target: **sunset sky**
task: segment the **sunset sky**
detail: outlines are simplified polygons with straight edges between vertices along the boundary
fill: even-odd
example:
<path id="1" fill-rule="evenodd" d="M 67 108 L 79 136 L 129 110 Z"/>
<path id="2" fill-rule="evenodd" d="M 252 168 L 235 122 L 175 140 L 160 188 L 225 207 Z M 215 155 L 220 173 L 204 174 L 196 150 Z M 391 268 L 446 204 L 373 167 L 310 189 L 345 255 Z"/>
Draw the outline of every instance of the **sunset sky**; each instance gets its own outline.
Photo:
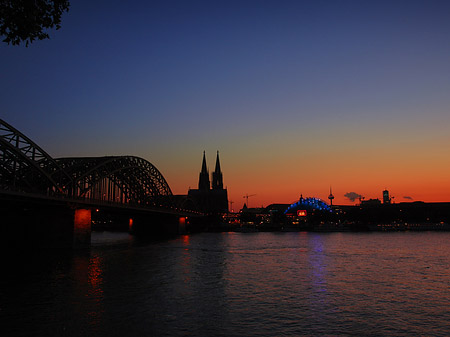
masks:
<path id="1" fill-rule="evenodd" d="M 147 159 L 161 171 L 175 194 L 186 194 L 189 187 L 196 188 L 203 154 L 205 150 L 210 171 L 214 170 L 216 151 L 220 151 L 224 181 L 235 210 L 243 206 L 245 194 L 256 194 L 249 199 L 251 207 L 296 201 L 300 195 L 327 198 L 331 184 L 336 204 L 354 204 L 343 195 L 352 191 L 368 198 L 381 198 L 386 187 L 397 201 L 450 201 L 450 1 L 337 1 L 135 1 L 71 0 L 70 12 L 63 14 L 61 30 L 49 32 L 52 39 L 34 42 L 29 48 L 0 44 L 0 117 L 24 133 L 54 157 L 79 156 L 134 155 Z"/>

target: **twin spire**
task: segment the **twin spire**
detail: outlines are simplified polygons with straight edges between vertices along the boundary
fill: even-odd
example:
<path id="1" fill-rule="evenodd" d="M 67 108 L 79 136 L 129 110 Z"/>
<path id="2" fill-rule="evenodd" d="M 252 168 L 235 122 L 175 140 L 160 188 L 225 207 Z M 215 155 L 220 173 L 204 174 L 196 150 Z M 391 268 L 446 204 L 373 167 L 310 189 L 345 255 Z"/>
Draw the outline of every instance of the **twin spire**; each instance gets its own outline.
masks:
<path id="1" fill-rule="evenodd" d="M 210 190 L 210 184 L 209 175 L 206 163 L 206 156 L 204 150 L 203 154 L 203 158 L 202 167 L 199 178 L 199 190 Z M 223 178 L 222 173 L 220 168 L 219 151 L 217 151 L 216 163 L 215 170 L 212 174 L 212 189 L 223 189 Z"/>
<path id="2" fill-rule="evenodd" d="M 219 151 L 217 151 L 216 163 L 215 170 L 212 174 L 212 189 L 223 189 L 223 178 L 222 173 L 220 167 L 219 155 Z"/>

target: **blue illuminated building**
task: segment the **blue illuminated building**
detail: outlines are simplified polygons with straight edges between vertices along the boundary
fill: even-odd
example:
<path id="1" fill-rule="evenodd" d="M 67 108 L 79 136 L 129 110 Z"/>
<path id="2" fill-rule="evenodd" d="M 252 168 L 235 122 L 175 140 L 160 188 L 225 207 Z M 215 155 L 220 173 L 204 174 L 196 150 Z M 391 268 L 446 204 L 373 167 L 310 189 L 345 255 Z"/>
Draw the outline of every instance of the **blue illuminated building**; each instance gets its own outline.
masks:
<path id="1" fill-rule="evenodd" d="M 288 215 L 292 214 L 297 215 L 301 211 L 305 211 L 308 213 L 316 211 L 327 212 L 333 212 L 329 205 L 319 198 L 314 198 L 310 197 L 308 198 L 304 198 L 301 196 L 298 202 L 292 204 L 285 210 L 284 214 Z"/>

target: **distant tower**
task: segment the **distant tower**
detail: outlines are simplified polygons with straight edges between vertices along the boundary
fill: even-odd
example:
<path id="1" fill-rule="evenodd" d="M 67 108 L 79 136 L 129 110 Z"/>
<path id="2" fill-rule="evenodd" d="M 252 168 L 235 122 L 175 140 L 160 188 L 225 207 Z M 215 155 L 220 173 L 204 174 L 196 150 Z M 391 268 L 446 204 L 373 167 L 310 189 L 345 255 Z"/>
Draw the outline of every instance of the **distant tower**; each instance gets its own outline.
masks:
<path id="1" fill-rule="evenodd" d="M 383 192 L 383 204 L 390 204 L 391 202 L 390 195 L 389 197 L 389 192 L 386 188 Z"/>
<path id="2" fill-rule="evenodd" d="M 207 169 L 205 152 L 204 150 L 203 157 L 202 167 L 201 171 L 199 175 L 199 180 L 198 189 L 201 190 L 208 190 L 210 189 L 210 185 L 208 169 Z"/>
<path id="3" fill-rule="evenodd" d="M 223 188 L 223 178 L 220 166 L 219 155 L 219 151 L 217 151 L 217 155 L 216 162 L 215 170 L 212 174 L 212 189 L 215 190 L 217 189 L 222 190 Z"/>
<path id="4" fill-rule="evenodd" d="M 333 194 L 332 195 L 332 190 L 330 185 L 330 193 L 328 197 L 328 198 L 330 201 L 330 206 L 332 206 L 333 200 L 335 198 Z"/>
<path id="5" fill-rule="evenodd" d="M 223 189 L 223 179 L 220 167 L 219 155 L 217 153 L 216 165 L 215 170 L 212 174 L 212 184 L 210 183 L 210 179 L 206 161 L 205 150 L 203 156 L 202 168 L 199 177 L 198 189 L 189 189 L 188 196 L 192 202 L 195 210 L 208 214 L 216 214 L 228 212 L 228 204 L 227 189 Z"/>

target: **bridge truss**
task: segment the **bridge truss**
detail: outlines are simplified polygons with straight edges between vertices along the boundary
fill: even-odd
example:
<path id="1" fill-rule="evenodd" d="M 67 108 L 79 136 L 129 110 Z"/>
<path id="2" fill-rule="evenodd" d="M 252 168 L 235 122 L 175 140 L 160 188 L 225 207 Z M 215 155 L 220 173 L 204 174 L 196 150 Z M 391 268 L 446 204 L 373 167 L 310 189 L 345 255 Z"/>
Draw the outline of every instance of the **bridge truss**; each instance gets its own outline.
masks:
<path id="1" fill-rule="evenodd" d="M 142 158 L 131 156 L 89 157 L 73 158 L 62 158 L 54 159 L 22 133 L 7 123 L 0 119 L 0 190 L 25 193 L 30 193 L 58 197 L 62 197 L 131 205 L 135 206 L 172 207 L 172 192 L 165 179 L 155 166 Z"/>
<path id="2" fill-rule="evenodd" d="M 0 188 L 7 190 L 17 190 L 27 192 L 50 194 L 71 194 L 70 188 L 72 184 L 72 179 L 65 171 L 61 169 L 54 159 L 52 158 L 36 144 L 15 128 L 0 119 Z"/>
<path id="3" fill-rule="evenodd" d="M 166 205 L 172 195 L 170 188 L 163 176 L 151 163 L 141 158 L 132 156 L 110 156 L 105 157 L 63 158 L 55 159 L 61 168 L 70 175 L 73 181 L 74 194 L 81 198 L 126 204 L 160 206 Z"/>

